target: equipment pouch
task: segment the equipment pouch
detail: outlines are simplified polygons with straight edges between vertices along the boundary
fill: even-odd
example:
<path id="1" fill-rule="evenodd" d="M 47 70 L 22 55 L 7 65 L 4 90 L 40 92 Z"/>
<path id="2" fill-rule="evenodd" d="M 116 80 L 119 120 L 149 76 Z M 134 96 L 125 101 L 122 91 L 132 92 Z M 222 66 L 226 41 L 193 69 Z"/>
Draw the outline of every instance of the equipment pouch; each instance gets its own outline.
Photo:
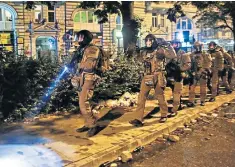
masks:
<path id="1" fill-rule="evenodd" d="M 80 85 L 81 80 L 80 77 L 76 76 L 75 76 L 71 79 L 71 83 L 74 88 L 78 89 L 78 91 L 81 91 L 81 83 Z"/>
<path id="2" fill-rule="evenodd" d="M 144 80 L 146 85 L 152 88 L 154 88 L 155 85 L 154 80 L 154 75 L 146 75 L 145 77 L 144 75 Z"/>

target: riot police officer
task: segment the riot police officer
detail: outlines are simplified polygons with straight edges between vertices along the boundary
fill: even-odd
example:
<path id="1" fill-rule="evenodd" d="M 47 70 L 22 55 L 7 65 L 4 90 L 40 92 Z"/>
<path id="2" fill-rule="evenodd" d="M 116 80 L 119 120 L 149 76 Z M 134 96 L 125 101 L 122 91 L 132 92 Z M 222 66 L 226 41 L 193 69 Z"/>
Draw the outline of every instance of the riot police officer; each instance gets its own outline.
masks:
<path id="1" fill-rule="evenodd" d="M 101 64 L 101 56 L 103 56 L 103 51 L 98 47 L 94 45 L 90 44 L 92 40 L 93 36 L 88 30 L 80 30 L 76 35 L 79 46 L 75 52 L 71 61 L 68 68 L 72 68 L 75 75 L 74 76 L 71 80 L 73 85 L 77 88 L 78 92 L 79 100 L 79 105 L 81 113 L 85 120 L 85 125 L 82 127 L 77 129 L 77 132 L 83 132 L 88 131 L 87 136 L 90 137 L 96 134 L 100 129 L 100 127 L 96 125 L 96 119 L 92 112 L 89 101 L 92 98 L 94 89 L 97 82 L 100 78 L 100 73 L 102 72 L 103 68 L 100 64 Z"/>
<path id="2" fill-rule="evenodd" d="M 190 55 L 186 53 L 177 45 L 173 45 L 174 49 L 176 52 L 177 57 L 166 64 L 166 70 L 169 77 L 171 73 L 172 74 L 174 82 L 173 83 L 172 92 L 173 90 L 173 107 L 171 111 L 171 115 L 170 116 L 172 117 L 176 115 L 178 110 L 181 109 L 181 95 L 183 88 L 183 81 L 187 74 L 189 69 L 190 71 L 191 63 Z"/>
<path id="3" fill-rule="evenodd" d="M 131 124 L 137 127 L 143 126 L 143 121 L 145 105 L 147 97 L 151 89 L 154 88 L 155 90 L 155 94 L 159 103 L 160 110 L 161 116 L 159 122 L 164 123 L 167 119 L 168 110 L 167 103 L 165 97 L 164 91 L 166 84 L 166 80 L 164 72 L 163 73 L 164 68 L 163 64 L 164 64 L 164 58 L 168 58 L 172 59 L 177 57 L 173 49 L 170 45 L 166 48 L 160 47 L 157 46 L 156 40 L 154 35 L 150 34 L 146 36 L 145 41 L 146 46 L 142 52 L 141 51 L 142 61 L 144 65 L 144 75 L 141 83 L 140 90 L 140 95 L 139 93 L 137 108 L 135 112 L 135 119 L 130 121 Z"/>
<path id="4" fill-rule="evenodd" d="M 189 86 L 189 101 L 188 105 L 189 107 L 193 107 L 195 106 L 194 102 L 195 98 L 195 89 L 197 85 L 198 82 L 200 82 L 200 94 L 201 106 L 204 106 L 207 93 L 206 89 L 207 87 L 207 83 L 208 77 L 210 74 L 211 73 L 210 70 L 212 64 L 212 60 L 211 55 L 207 53 L 202 51 L 202 44 L 199 42 L 195 42 L 194 45 L 194 50 L 195 50 L 191 55 L 192 67 L 190 71 L 192 77 L 192 81 Z"/>
<path id="5" fill-rule="evenodd" d="M 223 54 L 220 50 L 217 45 L 214 41 L 211 41 L 209 44 L 208 53 L 211 55 L 212 59 L 212 68 L 211 66 L 212 74 L 212 93 L 211 97 L 209 101 L 211 102 L 215 101 L 215 97 L 217 96 L 219 80 L 219 75 L 221 74 L 224 67 L 224 58 Z"/>

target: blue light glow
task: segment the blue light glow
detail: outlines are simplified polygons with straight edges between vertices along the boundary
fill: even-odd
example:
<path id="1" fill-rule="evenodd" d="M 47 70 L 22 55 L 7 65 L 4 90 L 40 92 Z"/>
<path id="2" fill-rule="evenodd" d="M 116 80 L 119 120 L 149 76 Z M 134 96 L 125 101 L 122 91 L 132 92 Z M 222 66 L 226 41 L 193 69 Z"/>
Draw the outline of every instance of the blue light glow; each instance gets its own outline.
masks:
<path id="1" fill-rule="evenodd" d="M 46 90 L 44 95 L 39 99 L 44 102 L 40 103 L 39 103 L 31 109 L 32 110 L 28 113 L 29 114 L 25 116 L 26 118 L 33 117 L 38 114 L 39 114 L 41 110 L 47 103 L 50 99 L 52 94 L 62 79 L 64 79 L 66 72 L 70 71 L 69 70 L 67 66 L 64 66 L 63 70 L 59 73 L 58 77 L 54 80 L 55 81 L 51 83 L 50 87 Z"/>

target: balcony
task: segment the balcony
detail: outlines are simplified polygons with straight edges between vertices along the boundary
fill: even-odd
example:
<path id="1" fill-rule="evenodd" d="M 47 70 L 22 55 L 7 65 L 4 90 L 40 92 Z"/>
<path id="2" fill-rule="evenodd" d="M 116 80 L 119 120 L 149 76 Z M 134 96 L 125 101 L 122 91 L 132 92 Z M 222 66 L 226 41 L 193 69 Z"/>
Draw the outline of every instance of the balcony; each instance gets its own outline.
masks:
<path id="1" fill-rule="evenodd" d="M 100 24 L 94 23 L 75 23 L 74 21 L 74 31 L 78 31 L 84 29 L 88 30 L 92 32 L 100 32 Z"/>
<path id="2" fill-rule="evenodd" d="M 12 31 L 13 30 L 12 21 L 0 21 L 0 31 Z"/>

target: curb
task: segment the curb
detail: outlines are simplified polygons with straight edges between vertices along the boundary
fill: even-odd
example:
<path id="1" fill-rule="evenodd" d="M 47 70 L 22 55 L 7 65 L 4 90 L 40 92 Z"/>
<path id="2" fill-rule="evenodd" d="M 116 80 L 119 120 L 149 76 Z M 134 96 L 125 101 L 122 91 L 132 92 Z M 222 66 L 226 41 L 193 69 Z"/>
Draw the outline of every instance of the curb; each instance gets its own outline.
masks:
<path id="1" fill-rule="evenodd" d="M 235 99 L 235 93 L 231 93 L 233 94 L 226 95 L 222 95 L 218 97 L 216 102 L 210 103 L 208 102 L 206 106 L 200 107 L 202 106 L 198 106 L 195 108 L 187 108 L 183 110 L 181 110 L 177 116 L 178 117 L 173 118 L 169 118 L 167 122 L 163 124 L 156 124 L 144 127 L 142 127 L 142 128 L 147 131 L 143 134 L 139 135 L 125 143 L 120 143 L 119 145 L 111 147 L 105 150 L 103 150 L 96 154 L 90 156 L 81 160 L 75 161 L 69 164 L 65 165 L 67 167 L 97 167 L 105 162 L 114 160 L 121 155 L 123 151 L 127 151 L 132 152 L 135 148 L 149 144 L 164 134 L 168 134 L 173 131 L 177 129 L 177 127 L 190 123 L 193 120 L 199 117 L 200 117 L 199 113 L 209 113 L 221 106 L 225 103 L 227 103 Z"/>

